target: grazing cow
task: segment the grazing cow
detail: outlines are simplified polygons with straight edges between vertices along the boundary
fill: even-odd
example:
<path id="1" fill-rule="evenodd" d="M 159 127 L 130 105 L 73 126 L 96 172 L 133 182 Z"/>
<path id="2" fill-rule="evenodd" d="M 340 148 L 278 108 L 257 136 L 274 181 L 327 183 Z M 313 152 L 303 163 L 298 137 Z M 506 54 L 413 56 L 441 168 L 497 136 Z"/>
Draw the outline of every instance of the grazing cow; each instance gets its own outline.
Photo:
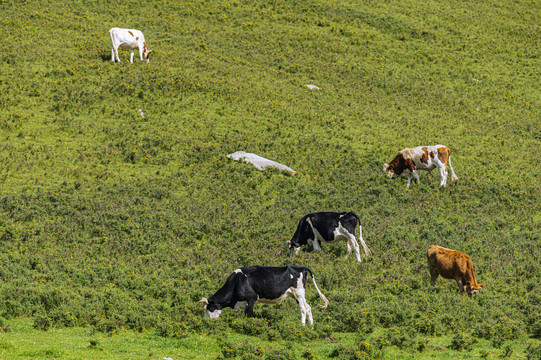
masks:
<path id="1" fill-rule="evenodd" d="M 291 240 L 287 241 L 289 249 L 296 248 L 296 254 L 298 253 L 302 245 L 311 244 L 315 250 L 321 249 L 320 241 L 324 241 L 330 243 L 341 240 L 346 240 L 347 248 L 346 258 L 350 255 L 352 248 L 355 250 L 357 261 L 361 262 L 359 247 L 355 237 L 355 229 L 357 224 L 359 224 L 359 239 L 366 257 L 371 253 L 362 237 L 362 229 L 358 215 L 353 212 L 344 212 L 340 213 L 328 212 L 320 212 L 306 215 L 300 220 L 296 231 Z"/>
<path id="2" fill-rule="evenodd" d="M 439 275 L 447 279 L 455 279 L 461 292 L 465 291 L 470 295 L 477 293 L 485 284 L 477 284 L 474 273 L 472 262 L 469 256 L 458 251 L 449 249 L 437 245 L 433 245 L 428 249 L 427 256 L 431 280 L 431 285 L 435 287 L 435 281 Z"/>
<path id="3" fill-rule="evenodd" d="M 131 55 L 130 62 L 133 63 L 134 49 L 139 49 L 140 60 L 146 59 L 147 64 L 149 62 L 149 58 L 152 51 L 147 49 L 146 44 L 143 33 L 139 30 L 129 29 L 113 28 L 109 30 L 111 40 L 113 45 L 112 52 L 112 61 L 115 62 L 115 55 L 118 62 L 120 62 L 118 54 L 118 48 L 120 47 L 127 50 L 130 50 Z"/>
<path id="4" fill-rule="evenodd" d="M 400 175 L 408 177 L 407 187 L 410 187 L 412 176 L 419 182 L 419 178 L 417 170 L 426 170 L 430 172 L 437 167 L 439 171 L 441 180 L 440 186 L 446 186 L 447 178 L 447 174 L 446 163 L 449 162 L 449 167 L 452 181 L 459 180 L 451 165 L 450 152 L 449 148 L 443 145 L 438 145 L 434 146 L 421 146 L 413 148 L 406 148 L 399 152 L 389 164 L 385 163 L 383 166 L 383 172 L 391 178 Z"/>
<path id="5" fill-rule="evenodd" d="M 200 302 L 204 303 L 205 316 L 209 318 L 218 318 L 223 308 L 230 307 L 236 310 L 244 310 L 247 317 L 254 317 L 253 308 L 256 303 L 265 303 L 276 304 L 290 296 L 296 299 L 300 307 L 302 324 L 305 325 L 306 315 L 311 325 L 313 324 L 311 309 L 305 298 L 305 287 L 308 272 L 312 276 L 313 284 L 324 303 L 323 308 L 327 307 L 328 301 L 318 288 L 312 272 L 309 268 L 292 265 L 277 267 L 259 266 L 245 267 L 235 270 L 227 279 L 225 284 L 213 295 L 207 299 L 203 298 Z"/>

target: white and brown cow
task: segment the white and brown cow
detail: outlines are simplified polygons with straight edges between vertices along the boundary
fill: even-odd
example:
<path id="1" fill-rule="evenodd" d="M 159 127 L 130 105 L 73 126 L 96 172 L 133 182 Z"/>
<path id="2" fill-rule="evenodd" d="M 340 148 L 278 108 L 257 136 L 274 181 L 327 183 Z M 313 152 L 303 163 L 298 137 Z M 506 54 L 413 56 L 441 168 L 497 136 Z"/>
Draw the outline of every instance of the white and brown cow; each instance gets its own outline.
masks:
<path id="1" fill-rule="evenodd" d="M 427 257 L 431 279 L 431 285 L 435 287 L 435 282 L 439 275 L 447 279 L 452 279 L 456 281 L 461 292 L 467 291 L 465 292 L 470 295 L 477 293 L 485 284 L 478 284 L 476 281 L 472 262 L 469 256 L 461 252 L 436 245 L 432 245 L 427 252 Z"/>
<path id="2" fill-rule="evenodd" d="M 413 148 L 407 148 L 400 151 L 390 163 L 383 164 L 383 172 L 391 178 L 400 175 L 408 177 L 407 187 L 410 187 L 412 176 L 419 184 L 419 176 L 416 170 L 426 170 L 430 173 L 434 168 L 438 168 L 441 180 L 440 186 L 446 186 L 448 172 L 446 168 L 448 162 L 452 181 L 459 180 L 451 165 L 450 152 L 449 148 L 443 145 L 436 145 L 434 146 L 420 146 Z"/>
<path id="3" fill-rule="evenodd" d="M 306 302 L 305 292 L 307 276 L 311 275 L 316 290 L 324 303 L 323 308 L 328 307 L 328 301 L 318 288 L 313 273 L 309 268 L 292 265 L 282 267 L 260 266 L 243 267 L 236 270 L 228 277 L 225 284 L 213 295 L 200 301 L 204 304 L 205 316 L 209 318 L 218 318 L 222 310 L 227 307 L 245 311 L 246 316 L 253 317 L 253 309 L 255 304 L 262 303 L 277 304 L 289 297 L 294 297 L 298 302 L 301 313 L 301 321 L 304 326 L 307 316 L 310 325 L 314 325 L 310 305 Z"/>
<path id="4" fill-rule="evenodd" d="M 130 62 L 133 63 L 134 49 L 138 49 L 140 58 L 143 62 L 144 58 L 148 64 L 149 58 L 152 51 L 147 49 L 145 39 L 143 34 L 140 30 L 130 29 L 113 28 L 109 30 L 111 40 L 113 45 L 112 52 L 112 61 L 115 62 L 115 55 L 118 62 L 120 62 L 118 54 L 118 48 L 120 47 L 123 49 L 130 50 L 131 55 L 130 58 Z"/>

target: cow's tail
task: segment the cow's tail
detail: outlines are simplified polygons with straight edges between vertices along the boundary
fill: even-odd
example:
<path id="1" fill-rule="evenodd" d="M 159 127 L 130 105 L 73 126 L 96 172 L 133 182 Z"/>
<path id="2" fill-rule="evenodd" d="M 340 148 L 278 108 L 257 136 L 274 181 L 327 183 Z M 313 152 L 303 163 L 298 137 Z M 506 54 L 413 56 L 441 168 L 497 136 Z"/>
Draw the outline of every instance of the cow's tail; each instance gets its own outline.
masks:
<path id="1" fill-rule="evenodd" d="M 448 159 L 449 165 L 449 167 L 451 176 L 451 180 L 455 181 L 458 180 L 458 177 L 454 171 L 451 164 L 451 159 L 450 154 Z"/>
<path id="2" fill-rule="evenodd" d="M 366 256 L 369 256 L 371 253 L 367 245 L 364 241 L 362 235 L 362 227 L 361 222 L 359 217 L 356 213 L 352 212 L 351 213 L 356 219 L 358 223 L 359 227 L 359 239 L 364 252 Z"/>
<path id="3" fill-rule="evenodd" d="M 110 29 L 109 32 L 111 40 L 114 46 L 113 33 L 113 29 Z"/>
<path id="4" fill-rule="evenodd" d="M 316 283 L 315 278 L 312 272 L 309 268 L 306 268 L 309 273 L 311 274 L 313 283 L 320 297 L 324 303 L 324 305 L 319 305 L 323 308 L 325 308 L 328 306 L 329 302 L 327 299 L 319 289 Z"/>
<path id="5" fill-rule="evenodd" d="M 115 42 L 113 36 L 113 29 L 110 29 L 109 31 L 112 44 L 113 48 L 112 46 L 112 60 L 114 63 L 115 59 Z"/>

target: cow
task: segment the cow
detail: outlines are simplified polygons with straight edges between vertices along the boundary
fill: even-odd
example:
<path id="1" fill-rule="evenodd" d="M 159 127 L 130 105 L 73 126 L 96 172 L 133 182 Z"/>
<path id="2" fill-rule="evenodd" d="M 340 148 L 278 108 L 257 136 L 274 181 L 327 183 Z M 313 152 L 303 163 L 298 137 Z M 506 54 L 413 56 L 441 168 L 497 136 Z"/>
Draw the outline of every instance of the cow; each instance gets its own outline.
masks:
<path id="1" fill-rule="evenodd" d="M 344 212 L 340 213 L 330 212 L 319 212 L 308 214 L 302 217 L 292 238 L 286 242 L 289 249 L 297 248 L 295 253 L 297 255 L 302 245 L 311 244 L 316 251 L 322 248 L 320 242 L 324 242 L 332 243 L 341 240 L 346 240 L 347 248 L 346 258 L 350 255 L 352 248 L 355 250 L 357 261 L 361 263 L 361 258 L 358 244 L 355 237 L 355 229 L 357 224 L 359 224 L 359 239 L 366 257 L 371 253 L 362 237 L 362 229 L 359 217 L 353 212 Z"/>
<path id="2" fill-rule="evenodd" d="M 417 170 L 426 170 L 430 173 L 434 168 L 438 168 L 440 176 L 440 186 L 446 187 L 448 173 L 446 167 L 447 160 L 449 163 L 449 168 L 452 180 L 456 181 L 458 178 L 451 165 L 450 152 L 449 148 L 443 145 L 437 145 L 433 146 L 420 146 L 412 148 L 407 148 L 400 151 L 390 163 L 383 164 L 383 172 L 391 178 L 401 175 L 408 178 L 407 188 L 411 185 L 412 176 L 419 184 L 419 178 Z"/>
<path id="3" fill-rule="evenodd" d="M 460 292 L 465 292 L 470 295 L 477 293 L 485 284 L 477 284 L 474 273 L 472 262 L 469 256 L 458 251 L 449 249 L 436 245 L 432 245 L 427 252 L 428 265 L 431 278 L 431 285 L 435 287 L 435 281 L 439 275 L 447 279 L 454 279 L 458 284 Z"/>
<path id="4" fill-rule="evenodd" d="M 133 63 L 134 49 L 138 49 L 141 61 L 145 59 L 148 64 L 149 58 L 152 51 L 147 49 L 145 39 L 143 34 L 140 30 L 130 29 L 113 28 L 109 30 L 111 40 L 113 45 L 112 52 L 112 61 L 115 62 L 115 55 L 118 62 L 120 62 L 118 54 L 118 48 L 120 47 L 123 49 L 130 50 L 131 55 L 130 58 L 130 62 Z"/>
<path id="5" fill-rule="evenodd" d="M 253 309 L 255 304 L 262 303 L 277 304 L 289 297 L 294 297 L 300 306 L 302 325 L 305 325 L 307 315 L 309 323 L 313 325 L 311 309 L 305 298 L 306 279 L 309 272 L 312 277 L 313 283 L 320 297 L 325 304 L 320 306 L 325 309 L 328 305 L 328 301 L 318 288 L 313 273 L 309 268 L 292 265 L 282 267 L 260 266 L 242 267 L 236 270 L 227 278 L 226 283 L 212 296 L 200 300 L 204 305 L 205 317 L 213 319 L 218 318 L 222 310 L 227 307 L 237 310 L 244 310 L 247 317 L 254 317 Z"/>

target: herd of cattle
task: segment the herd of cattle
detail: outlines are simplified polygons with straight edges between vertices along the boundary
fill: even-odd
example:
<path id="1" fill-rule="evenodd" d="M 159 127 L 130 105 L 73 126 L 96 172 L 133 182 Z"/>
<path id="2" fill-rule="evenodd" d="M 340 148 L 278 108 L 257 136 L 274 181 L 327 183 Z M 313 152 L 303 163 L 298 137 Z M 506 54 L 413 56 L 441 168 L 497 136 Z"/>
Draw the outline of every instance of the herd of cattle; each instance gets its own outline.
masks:
<path id="1" fill-rule="evenodd" d="M 222 310 L 227 307 L 245 311 L 246 316 L 253 317 L 253 308 L 256 303 L 278 303 L 289 297 L 294 297 L 298 302 L 301 313 L 301 321 L 304 326 L 307 317 L 310 324 L 314 325 L 310 305 L 306 302 L 305 291 L 307 275 L 311 275 L 313 283 L 324 304 L 323 308 L 327 307 L 329 302 L 317 286 L 313 273 L 309 268 L 292 265 L 282 267 L 259 266 L 243 267 L 236 270 L 228 277 L 225 284 L 214 294 L 201 300 L 204 305 L 205 317 L 218 318 Z M 365 257 L 369 256 L 371 252 L 362 237 L 362 229 L 359 217 L 353 212 L 336 213 L 332 212 L 320 212 L 308 214 L 302 217 L 292 238 L 287 243 L 289 249 L 295 249 L 296 255 L 303 245 L 311 245 L 315 251 L 321 248 L 322 242 L 331 243 L 344 240 L 347 246 L 346 259 L 354 249 L 357 261 L 361 262 L 359 243 L 361 244 Z M 383 172 L 390 177 L 403 176 L 408 178 L 407 187 L 411 184 L 412 177 L 419 183 L 418 169 L 430 172 L 437 167 L 441 179 L 440 186 L 446 186 L 448 173 L 447 164 L 453 181 L 459 179 L 451 166 L 450 149 L 443 145 L 406 148 L 399 152 L 391 162 L 383 165 Z M 461 292 L 465 292 L 470 295 L 477 293 L 484 284 L 477 284 L 471 260 L 466 254 L 439 246 L 433 245 L 428 249 L 427 257 L 432 287 L 438 276 L 456 281 Z M 151 51 L 147 49 L 144 34 L 140 30 L 113 28 L 109 31 L 113 45 L 111 61 L 119 61 L 118 48 L 131 50 L 130 62 L 133 63 L 134 49 L 138 49 L 141 60 L 148 63 Z M 359 241 L 355 237 L 355 229 L 359 224 Z"/>
<path id="2" fill-rule="evenodd" d="M 309 268 L 290 265 L 283 267 L 253 266 L 237 269 L 228 278 L 223 286 L 213 295 L 200 301 L 204 304 L 205 315 L 210 318 L 218 318 L 222 310 L 227 307 L 237 310 L 244 309 L 247 316 L 253 317 L 253 308 L 256 303 L 278 303 L 290 296 L 296 299 L 300 307 L 302 324 L 305 325 L 306 319 L 313 325 L 313 320 L 310 305 L 306 302 L 305 291 L 307 274 L 310 273 L 314 286 L 324 303 L 323 308 L 327 307 L 328 301 L 317 286 L 313 273 Z M 362 228 L 359 216 L 353 212 L 336 213 L 332 212 L 319 212 L 305 215 L 301 218 L 291 239 L 286 242 L 289 249 L 295 249 L 296 255 L 303 245 L 311 245 L 315 251 L 321 248 L 321 244 L 345 241 L 347 246 L 346 259 L 354 248 L 357 261 L 361 262 L 359 242 L 363 249 L 364 254 L 367 258 L 371 253 L 362 236 Z M 419 181 L 417 170 L 431 170 L 438 168 L 441 180 L 440 185 L 445 187 L 447 179 L 447 163 L 448 161 L 452 180 L 459 179 L 450 165 L 450 149 L 442 145 L 403 149 L 389 164 L 384 164 L 383 171 L 391 177 L 400 175 L 408 177 L 408 188 L 412 177 Z M 476 282 L 472 262 L 468 255 L 433 244 L 428 250 L 427 257 L 432 287 L 438 276 L 456 281 L 461 292 L 465 292 L 470 295 L 477 293 L 483 285 Z M 359 224 L 359 240 L 355 236 L 355 229 Z"/>

